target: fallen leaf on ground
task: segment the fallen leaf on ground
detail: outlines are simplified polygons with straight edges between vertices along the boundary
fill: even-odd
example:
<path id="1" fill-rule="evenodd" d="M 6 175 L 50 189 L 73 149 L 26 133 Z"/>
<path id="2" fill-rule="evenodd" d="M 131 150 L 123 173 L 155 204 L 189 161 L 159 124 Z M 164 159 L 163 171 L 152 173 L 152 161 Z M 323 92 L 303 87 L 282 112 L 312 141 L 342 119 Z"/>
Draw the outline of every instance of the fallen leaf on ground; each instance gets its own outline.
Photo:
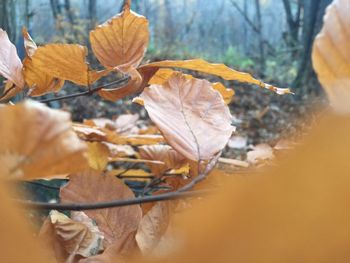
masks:
<path id="1" fill-rule="evenodd" d="M 247 160 L 249 163 L 256 164 L 262 161 L 274 159 L 273 149 L 267 144 L 259 144 L 255 146 L 254 146 L 252 151 L 247 152 Z"/>

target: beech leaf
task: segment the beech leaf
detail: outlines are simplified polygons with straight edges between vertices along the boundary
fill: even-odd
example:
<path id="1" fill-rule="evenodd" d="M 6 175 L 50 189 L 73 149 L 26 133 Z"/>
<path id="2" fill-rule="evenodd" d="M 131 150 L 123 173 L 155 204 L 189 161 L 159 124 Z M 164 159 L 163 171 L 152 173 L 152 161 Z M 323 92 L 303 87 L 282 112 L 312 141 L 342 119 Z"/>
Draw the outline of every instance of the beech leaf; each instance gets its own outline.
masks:
<path id="1" fill-rule="evenodd" d="M 211 83 L 205 80 L 194 79 L 188 79 L 180 73 L 176 73 L 163 85 L 152 85 L 144 90 L 140 97 L 144 100 L 145 107 L 151 119 L 157 126 L 167 141 L 174 149 L 187 158 L 194 161 L 205 160 L 211 159 L 214 155 L 223 149 L 231 136 L 234 127 L 230 126 L 232 117 L 219 92 L 213 89 Z"/>
<path id="2" fill-rule="evenodd" d="M 100 174 L 96 172 L 91 171 L 87 172 L 71 175 L 69 183 L 61 189 L 60 194 L 61 201 L 64 203 L 88 203 L 103 202 L 120 199 L 127 199 L 135 197 L 133 193 L 123 182 L 116 178 Z M 117 207 L 108 209 L 90 210 L 84 212 L 94 220 L 99 228 L 104 234 L 107 246 L 114 246 L 119 242 L 124 242 L 119 253 L 130 253 L 137 248 L 135 237 L 142 215 L 141 206 L 135 205 L 133 206 Z"/>
<path id="3" fill-rule="evenodd" d="M 31 101 L 27 101 L 13 106 L 9 105 L 4 107 L 0 107 L 0 162 L 8 172 L 11 178 L 22 178 L 26 179 L 45 178 L 58 174 L 72 173 L 83 170 L 87 168 L 87 162 L 84 155 L 86 151 L 86 147 L 84 143 L 80 141 L 72 129 L 69 114 L 65 112 L 51 109 L 39 103 Z"/>
<path id="4" fill-rule="evenodd" d="M 92 49 L 95 55 L 102 65 L 103 65 L 107 68 L 114 68 L 118 66 L 121 71 L 127 72 L 129 67 L 136 68 L 140 63 L 146 51 L 148 45 L 149 39 L 148 22 L 146 18 L 133 12 L 129 8 L 125 8 L 124 11 L 96 28 L 90 32 L 90 40 Z"/>
<path id="5" fill-rule="evenodd" d="M 90 167 L 94 169 L 99 171 L 103 171 L 108 163 L 108 158 L 110 154 L 109 148 L 107 146 L 100 142 L 89 142 L 87 143 L 88 147 L 88 154 L 87 156 Z"/>
<path id="6" fill-rule="evenodd" d="M 39 234 L 39 238 L 43 241 L 47 248 L 52 251 L 59 263 L 63 260 L 68 263 L 68 258 L 73 258 L 76 254 L 85 257 L 89 257 L 95 255 L 103 249 L 103 235 L 91 219 L 86 216 L 83 212 L 72 212 L 72 219 L 57 211 L 52 210 L 42 227 Z"/>
<path id="7" fill-rule="evenodd" d="M 24 81 L 22 73 L 22 63 L 17 53 L 16 47 L 10 41 L 6 32 L 0 28 L 0 75 L 9 80 L 13 83 L 20 89 L 24 89 Z"/>
<path id="8" fill-rule="evenodd" d="M 332 105 L 333 105 L 336 110 L 341 111 L 350 112 L 349 100 L 350 98 L 350 51 L 349 47 L 350 41 L 350 19 L 349 15 L 350 11 L 350 2 L 346 0 L 335 0 L 327 9 L 322 30 L 316 38 L 314 42 L 312 55 L 313 65 L 318 77 L 328 96 Z"/>
<path id="9" fill-rule="evenodd" d="M 141 66 L 139 70 L 142 72 L 150 68 L 168 68 L 170 67 L 175 68 L 179 68 L 197 71 L 221 77 L 226 80 L 234 80 L 254 84 L 267 89 L 275 92 L 278 94 L 287 94 L 292 92 L 288 89 L 281 89 L 265 83 L 253 77 L 249 74 L 232 69 L 223 64 L 218 64 L 210 63 L 202 59 L 194 59 L 192 60 L 168 60 L 150 63 Z"/>

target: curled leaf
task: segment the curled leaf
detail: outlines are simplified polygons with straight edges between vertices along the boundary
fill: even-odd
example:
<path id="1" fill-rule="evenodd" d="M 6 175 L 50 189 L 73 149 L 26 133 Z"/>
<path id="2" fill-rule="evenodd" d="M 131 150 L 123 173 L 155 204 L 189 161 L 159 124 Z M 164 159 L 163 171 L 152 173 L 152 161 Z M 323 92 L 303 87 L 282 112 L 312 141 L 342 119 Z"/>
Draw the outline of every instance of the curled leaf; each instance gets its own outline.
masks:
<path id="1" fill-rule="evenodd" d="M 26 101 L 20 104 L 6 106 L 0 108 L 0 162 L 8 172 L 11 178 L 23 178 L 27 179 L 40 178 L 44 178 L 59 174 L 71 173 L 83 170 L 87 168 L 87 163 L 84 156 L 86 149 L 85 144 L 81 142 L 72 130 L 69 113 L 57 110 L 53 110 L 39 103 L 31 101 Z"/>
<path id="2" fill-rule="evenodd" d="M 350 19 L 349 15 L 350 9 L 350 2 L 346 0 L 335 0 L 327 9 L 322 30 L 316 38 L 314 42 L 312 55 L 313 65 L 320 81 L 326 92 L 332 104 L 336 110 L 348 112 L 350 111 L 349 103 L 350 97 L 350 52 L 349 48 L 350 40 Z"/>
<path id="3" fill-rule="evenodd" d="M 210 63 L 204 60 L 200 59 L 195 59 L 191 60 L 168 60 L 150 63 L 141 66 L 140 69 L 141 73 L 149 68 L 160 68 L 167 67 L 180 68 L 192 70 L 214 75 L 221 77 L 227 80 L 234 80 L 254 84 L 260 87 L 268 89 L 277 93 L 278 94 L 286 94 L 291 93 L 289 89 L 281 89 L 265 83 L 257 79 L 253 78 L 250 74 L 241 72 L 230 68 L 223 64 L 218 64 Z"/>
<path id="4" fill-rule="evenodd" d="M 24 40 L 24 45 L 26 53 L 28 57 L 32 57 L 34 54 L 37 48 L 37 46 L 33 39 L 31 37 L 29 33 L 25 27 L 22 28 L 22 33 Z"/>
<path id="5" fill-rule="evenodd" d="M 0 75 L 11 81 L 13 83 L 20 89 L 24 89 L 24 81 L 22 73 L 22 63 L 17 53 L 16 47 L 10 41 L 6 32 L 0 28 Z"/>
<path id="6" fill-rule="evenodd" d="M 56 259 L 60 262 L 69 258 L 73 258 L 76 254 L 85 257 L 89 257 L 95 255 L 103 249 L 103 235 L 91 219 L 86 216 L 83 212 L 76 212 L 72 213 L 72 219 L 57 211 L 54 210 L 50 212 L 49 216 L 43 225 L 39 235 L 39 238 L 43 240 L 48 249 L 54 253 Z"/>
<path id="7" fill-rule="evenodd" d="M 144 100 L 145 107 L 151 119 L 157 126 L 164 136 L 166 140 L 174 149 L 187 158 L 194 161 L 205 160 L 209 160 L 226 145 L 234 129 L 231 125 L 231 115 L 228 108 L 224 103 L 220 94 L 212 88 L 212 84 L 205 80 L 193 79 L 186 79 L 181 73 L 176 73 L 163 85 L 152 85 L 144 90 L 140 97 Z"/>

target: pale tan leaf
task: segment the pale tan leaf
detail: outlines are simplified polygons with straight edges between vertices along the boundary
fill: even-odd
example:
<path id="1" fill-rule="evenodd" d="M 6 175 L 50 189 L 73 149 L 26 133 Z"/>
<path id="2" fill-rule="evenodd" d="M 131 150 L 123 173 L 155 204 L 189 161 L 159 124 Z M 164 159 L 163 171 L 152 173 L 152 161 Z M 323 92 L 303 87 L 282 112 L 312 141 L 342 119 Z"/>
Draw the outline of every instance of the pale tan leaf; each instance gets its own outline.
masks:
<path id="1" fill-rule="evenodd" d="M 89 172 L 81 173 L 72 175 L 68 184 L 61 189 L 60 196 L 62 202 L 67 203 L 71 202 L 78 203 L 88 203 L 103 202 L 121 199 L 129 199 L 134 197 L 133 192 L 121 181 L 114 177 L 103 175 L 91 171 Z M 127 254 L 133 252 L 137 247 L 135 239 L 136 232 L 142 216 L 141 206 L 135 205 L 133 206 L 128 206 L 111 208 L 107 209 L 91 210 L 85 211 L 86 214 L 95 221 L 98 227 L 104 234 L 106 242 L 106 247 L 111 246 L 115 246 L 116 243 L 123 241 L 123 245 L 118 252 L 122 254 Z"/>
<path id="2" fill-rule="evenodd" d="M 72 213 L 74 218 L 71 219 L 65 215 L 57 211 L 53 210 L 50 213 L 40 232 L 39 237 L 47 247 L 55 256 L 60 263 L 63 258 L 68 261 L 78 255 L 88 257 L 92 256 L 103 250 L 103 244 L 104 236 L 94 224 L 91 219 L 81 212 Z"/>
<path id="3" fill-rule="evenodd" d="M 22 73 L 22 63 L 19 57 L 18 57 L 16 48 L 10 41 L 6 32 L 0 28 L 0 75 L 9 80 L 13 83 L 20 89 L 24 89 L 24 81 Z"/>
<path id="4" fill-rule="evenodd" d="M 103 143 L 109 150 L 110 156 L 113 157 L 128 157 L 133 156 L 137 154 L 133 148 L 129 145 L 119 145 L 106 142 L 103 142 Z"/>
<path id="5" fill-rule="evenodd" d="M 141 163 L 151 164 L 163 166 L 166 164 L 162 161 L 153 160 L 141 159 L 124 158 L 120 157 L 113 157 L 115 158 L 110 158 L 110 161 L 119 162 L 139 163 Z"/>
<path id="6" fill-rule="evenodd" d="M 84 156 L 86 149 L 85 144 L 80 141 L 72 129 L 69 114 L 65 112 L 57 110 L 53 110 L 39 103 L 31 101 L 27 101 L 13 106 L 0 107 L 0 162 L 10 174 L 10 178 L 22 178 L 29 179 L 50 177 L 51 175 L 71 173 L 83 170 L 87 168 L 87 162 Z"/>
<path id="7" fill-rule="evenodd" d="M 32 39 L 30 35 L 25 27 L 22 28 L 22 33 L 24 40 L 24 45 L 26 53 L 28 57 L 32 57 L 34 54 L 37 48 L 37 46 L 33 39 Z"/>
<path id="8" fill-rule="evenodd" d="M 312 55 L 313 65 L 320 81 L 326 92 L 330 100 L 330 102 L 336 110 L 341 111 L 350 112 L 349 99 L 350 101 L 350 51 L 349 47 L 350 41 L 350 19 L 349 15 L 350 11 L 350 2 L 347 0 L 335 0 L 328 8 L 324 20 L 324 26 L 314 42 Z"/>
<path id="9" fill-rule="evenodd" d="M 158 202 L 144 215 L 142 219 L 136 235 L 136 239 L 139 246 L 143 254 L 147 254 L 153 252 L 154 248 L 156 248 L 160 241 L 162 237 L 166 232 L 168 228 L 170 221 L 171 214 L 173 209 L 173 206 L 171 202 L 167 201 L 168 202 Z"/>
<path id="10" fill-rule="evenodd" d="M 148 68 L 159 68 L 166 67 L 180 68 L 192 70 L 214 75 L 219 76 L 227 80 L 234 80 L 254 84 L 267 89 L 275 92 L 278 94 L 286 94 L 291 93 L 289 89 L 281 89 L 265 83 L 257 79 L 253 78 L 250 74 L 241 72 L 235 70 L 230 68 L 223 64 L 218 64 L 210 63 L 204 60 L 200 59 L 194 59 L 192 60 L 168 60 L 150 63 L 141 66 L 140 71 L 142 72 Z"/>
<path id="11" fill-rule="evenodd" d="M 149 39 L 148 22 L 146 18 L 131 11 L 127 8 L 121 13 L 99 26 L 90 32 L 90 40 L 92 49 L 95 55 L 102 65 L 103 65 L 107 68 L 113 68 L 117 67 L 125 72 L 130 67 L 136 68 L 140 64 L 148 45 Z"/>
<path id="12" fill-rule="evenodd" d="M 139 147 L 139 151 L 141 158 L 151 160 L 156 160 L 164 162 L 164 165 L 155 165 L 151 163 L 147 164 L 151 171 L 155 176 L 160 176 L 166 171 L 172 169 L 176 169 L 180 168 L 185 165 L 186 165 L 187 161 L 185 158 L 169 146 L 167 145 L 145 145 Z"/>
<path id="13" fill-rule="evenodd" d="M 212 88 L 212 84 L 205 80 L 193 79 L 187 79 L 179 73 L 175 73 L 163 86 L 157 85 L 152 85 L 144 90 L 141 96 L 143 98 L 147 112 L 152 120 L 157 126 L 164 136 L 166 140 L 174 149 L 187 158 L 194 161 L 211 159 L 216 153 L 223 149 L 231 136 L 234 129 L 231 125 L 231 115 L 220 94 Z"/>
<path id="14" fill-rule="evenodd" d="M 88 149 L 88 153 L 87 156 L 90 167 L 98 171 L 103 171 L 108 163 L 108 158 L 110 154 L 109 148 L 104 144 L 100 142 L 87 142 Z"/>

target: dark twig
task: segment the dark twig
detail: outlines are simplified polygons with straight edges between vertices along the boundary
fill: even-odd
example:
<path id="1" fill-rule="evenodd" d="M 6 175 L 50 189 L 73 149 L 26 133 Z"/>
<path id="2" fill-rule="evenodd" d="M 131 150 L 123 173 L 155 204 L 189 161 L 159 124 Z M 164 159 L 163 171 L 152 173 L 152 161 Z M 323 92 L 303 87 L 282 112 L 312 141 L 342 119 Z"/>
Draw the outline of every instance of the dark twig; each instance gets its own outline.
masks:
<path id="1" fill-rule="evenodd" d="M 60 189 L 60 187 L 47 185 L 42 183 L 29 181 L 24 182 L 27 184 L 34 185 L 40 187 L 46 188 L 52 190 L 59 191 Z"/>
<path id="2" fill-rule="evenodd" d="M 53 203 L 39 202 L 29 201 L 17 200 L 17 203 L 24 206 L 29 208 L 40 209 L 44 209 L 51 210 L 51 209 L 63 211 L 75 211 L 92 210 L 109 208 L 133 205 L 158 201 L 162 201 L 194 197 L 199 197 L 208 194 L 213 193 L 213 190 L 195 190 L 197 191 L 174 192 L 166 193 L 158 195 L 150 196 L 139 197 L 130 199 L 118 200 L 113 200 L 108 202 L 90 203 L 85 204 L 67 203 L 64 204 L 60 203 Z"/>
<path id="3" fill-rule="evenodd" d="M 111 87 L 109 86 L 114 86 L 114 88 L 118 88 L 124 85 L 130 80 L 130 76 L 127 76 L 123 78 L 107 84 L 94 88 L 92 88 L 86 91 L 78 93 L 71 94 L 59 97 L 48 99 L 40 100 L 40 102 L 45 103 L 62 100 L 69 99 L 82 96 L 86 96 L 91 95 L 96 92 L 104 88 Z"/>

